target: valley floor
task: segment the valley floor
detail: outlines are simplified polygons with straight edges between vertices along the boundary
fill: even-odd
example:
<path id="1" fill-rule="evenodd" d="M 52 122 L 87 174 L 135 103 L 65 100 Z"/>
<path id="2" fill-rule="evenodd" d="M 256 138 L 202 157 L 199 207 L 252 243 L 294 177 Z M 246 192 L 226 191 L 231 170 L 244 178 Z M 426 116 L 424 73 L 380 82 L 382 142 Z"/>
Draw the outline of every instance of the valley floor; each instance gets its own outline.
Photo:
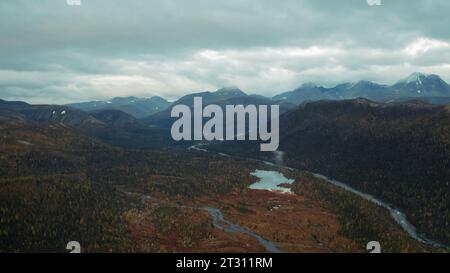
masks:
<path id="1" fill-rule="evenodd" d="M 365 247 L 371 238 L 379 240 L 385 252 L 420 252 L 439 251 L 414 240 L 393 221 L 387 211 L 365 200 L 352 197 L 350 193 L 316 179 L 313 175 L 296 171 L 286 171 L 297 180 L 292 186 L 293 194 L 264 190 L 246 189 L 225 194 L 206 195 L 195 198 L 171 197 L 159 192 L 154 192 L 150 195 L 138 192 L 126 192 L 129 198 L 140 205 L 138 210 L 127 211 L 126 218 L 133 240 L 138 242 L 138 251 L 149 252 L 290 252 L 295 253 L 366 252 Z M 219 227 L 215 223 L 217 218 L 207 209 L 211 208 L 224 214 L 224 218 Z M 264 243 L 254 238 L 258 236 L 276 247 L 275 251 Z M 233 230 L 230 225 L 239 226 L 239 231 Z M 279 171 L 283 170 L 275 167 Z"/>
<path id="2" fill-rule="evenodd" d="M 383 252 L 430 252 L 439 251 L 414 240 L 392 219 L 386 210 L 326 182 L 309 173 L 268 165 L 263 162 L 196 151 L 170 152 L 126 150 L 110 146 L 60 125 L 35 125 L 15 123 L 1 123 L 0 153 L 0 252 L 65 252 L 67 241 L 78 240 L 84 252 L 327 252 L 367 252 L 366 245 L 369 241 L 380 241 Z M 258 180 L 252 174 L 257 170 L 277 171 L 296 182 L 286 186 L 294 193 L 289 194 L 248 188 Z"/>

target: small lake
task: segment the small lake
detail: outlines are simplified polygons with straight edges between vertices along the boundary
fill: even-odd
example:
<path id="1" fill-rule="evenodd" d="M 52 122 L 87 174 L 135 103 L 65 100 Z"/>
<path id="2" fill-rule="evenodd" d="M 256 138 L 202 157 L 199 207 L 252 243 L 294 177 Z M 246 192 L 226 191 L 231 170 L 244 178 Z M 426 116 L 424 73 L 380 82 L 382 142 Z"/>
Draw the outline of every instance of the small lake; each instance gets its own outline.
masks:
<path id="1" fill-rule="evenodd" d="M 259 181 L 249 186 L 250 189 L 265 190 L 274 191 L 284 193 L 293 193 L 289 188 L 281 187 L 278 185 L 283 184 L 291 184 L 295 182 L 295 180 L 286 178 L 282 173 L 275 171 L 256 170 L 250 174 L 257 177 L 258 177 Z"/>

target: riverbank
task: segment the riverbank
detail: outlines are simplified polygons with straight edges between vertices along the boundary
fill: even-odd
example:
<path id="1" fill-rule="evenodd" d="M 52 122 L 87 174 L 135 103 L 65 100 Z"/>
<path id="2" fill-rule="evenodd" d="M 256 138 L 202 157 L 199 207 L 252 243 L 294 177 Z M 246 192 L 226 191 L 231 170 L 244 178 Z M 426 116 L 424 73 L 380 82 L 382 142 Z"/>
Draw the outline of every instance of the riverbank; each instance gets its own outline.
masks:
<path id="1" fill-rule="evenodd" d="M 342 182 L 331 179 L 321 174 L 311 173 L 316 177 L 324 181 L 358 196 L 363 199 L 383 208 L 389 211 L 391 217 L 410 237 L 421 243 L 437 248 L 450 249 L 450 246 L 430 239 L 425 235 L 418 232 L 415 226 L 409 222 L 406 215 L 400 210 L 371 195 L 359 191 Z M 280 151 L 274 153 L 274 162 L 255 159 L 249 159 L 252 160 L 258 161 L 272 167 L 282 168 L 291 171 L 299 171 L 295 169 L 284 165 L 284 161 L 283 159 L 284 153 Z M 192 149 L 204 152 L 211 152 L 205 148 L 208 144 L 201 143 L 191 146 Z M 230 156 L 225 154 L 221 153 L 223 155 Z M 200 149 L 197 147 L 203 147 Z"/>

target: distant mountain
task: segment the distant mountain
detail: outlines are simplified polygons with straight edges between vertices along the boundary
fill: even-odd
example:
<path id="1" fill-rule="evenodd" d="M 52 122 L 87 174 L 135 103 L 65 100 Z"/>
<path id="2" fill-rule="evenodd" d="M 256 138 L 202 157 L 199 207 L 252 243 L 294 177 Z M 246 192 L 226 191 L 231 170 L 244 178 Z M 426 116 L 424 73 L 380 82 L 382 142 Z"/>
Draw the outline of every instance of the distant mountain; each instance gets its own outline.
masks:
<path id="1" fill-rule="evenodd" d="M 309 83 L 305 84 L 294 90 L 290 91 L 274 96 L 272 99 L 288 101 L 297 104 L 307 101 L 330 100 L 336 100 L 361 98 L 365 98 L 376 101 L 395 101 L 407 99 L 420 98 L 432 102 L 446 103 L 448 100 L 442 99 L 450 96 L 450 86 L 437 75 L 428 75 L 417 72 L 391 86 L 376 83 L 368 81 L 360 81 L 356 83 L 345 83 L 329 88 Z"/>
<path id="2" fill-rule="evenodd" d="M 345 99 L 362 98 L 366 98 L 372 100 L 378 101 L 382 101 L 390 95 L 390 90 L 389 86 L 383 85 L 368 81 L 360 81 L 355 84 L 348 86 L 348 88 L 344 89 L 340 92 L 341 94 L 341 98 Z"/>
<path id="3" fill-rule="evenodd" d="M 298 88 L 292 91 L 291 91 L 272 97 L 276 100 L 287 101 L 298 104 L 304 101 L 314 100 L 327 99 L 332 99 L 336 97 L 336 94 L 334 93 L 332 88 L 327 88 L 310 83 L 307 83 L 302 85 Z"/>
<path id="4" fill-rule="evenodd" d="M 11 109 L 9 110 L 16 109 L 20 109 L 28 106 L 30 105 L 24 102 L 18 101 L 7 101 L 0 99 L 0 109 Z"/>
<path id="5" fill-rule="evenodd" d="M 29 106 L 27 103 L 23 102 L 8 101 L 2 100 L 0 98 L 0 121 L 7 121 L 11 122 L 12 121 L 19 122 L 23 120 L 24 119 L 23 115 L 19 112 L 16 110 Z"/>
<path id="6" fill-rule="evenodd" d="M 245 97 L 248 95 L 238 88 L 234 87 L 230 87 L 228 88 L 221 88 L 214 92 L 206 91 L 207 92 L 194 93 L 186 95 L 177 100 L 171 105 L 185 104 L 183 105 L 193 106 L 193 101 L 194 97 L 202 97 L 203 104 L 207 105 L 208 104 L 217 103 L 231 98 L 240 97 Z"/>
<path id="7" fill-rule="evenodd" d="M 0 104 L 2 111 L 0 114 L 4 119 L 11 118 L 19 119 L 32 122 L 43 123 L 60 123 L 65 125 L 84 129 L 93 127 L 102 126 L 102 122 L 96 119 L 86 112 L 66 106 L 54 105 L 32 105 L 22 102 L 15 102 L 1 101 Z"/>
<path id="8" fill-rule="evenodd" d="M 111 110 L 105 109 L 107 110 L 99 110 L 92 112 L 91 113 L 92 116 L 110 126 L 115 127 L 122 127 L 127 125 L 134 124 L 138 123 L 137 119 L 131 115 L 128 114 L 119 110 Z"/>
<path id="9" fill-rule="evenodd" d="M 409 96 L 415 96 L 419 97 L 428 96 L 450 96 L 450 86 L 443 80 L 437 75 L 428 75 L 420 73 L 414 73 L 405 79 L 401 80 L 391 87 L 396 96 L 406 97 Z"/>
<path id="10" fill-rule="evenodd" d="M 248 95 L 238 88 L 233 87 L 231 88 L 221 88 L 214 92 L 205 92 L 195 93 L 184 96 L 175 102 L 164 111 L 159 112 L 149 117 L 141 120 L 146 124 L 159 127 L 164 127 L 166 128 L 171 126 L 175 119 L 170 116 L 172 106 L 183 104 L 193 108 L 194 97 L 202 97 L 203 107 L 212 104 L 216 104 L 223 107 L 226 105 L 267 105 L 280 104 L 280 113 L 286 112 L 289 109 L 295 107 L 295 105 L 285 101 L 276 101 L 270 98 L 258 95 Z"/>
<path id="11" fill-rule="evenodd" d="M 67 106 L 53 105 L 32 105 L 21 102 L 11 102 L 0 100 L 0 121 L 18 123 L 54 125 L 61 125 L 68 128 L 72 128 L 110 144 L 127 148 L 146 149 L 160 149 L 164 147 L 177 146 L 171 139 L 169 131 L 160 129 L 152 128 L 144 124 L 134 117 L 120 110 L 99 110 L 87 112 Z"/>
<path id="12" fill-rule="evenodd" d="M 157 96 L 150 98 L 138 98 L 133 96 L 131 97 L 116 97 L 109 101 L 96 101 L 68 104 L 68 106 L 88 112 L 100 110 L 120 110 L 133 116 L 136 118 L 141 118 L 149 116 L 157 112 L 165 110 L 170 104 L 168 101 L 161 97 Z"/>

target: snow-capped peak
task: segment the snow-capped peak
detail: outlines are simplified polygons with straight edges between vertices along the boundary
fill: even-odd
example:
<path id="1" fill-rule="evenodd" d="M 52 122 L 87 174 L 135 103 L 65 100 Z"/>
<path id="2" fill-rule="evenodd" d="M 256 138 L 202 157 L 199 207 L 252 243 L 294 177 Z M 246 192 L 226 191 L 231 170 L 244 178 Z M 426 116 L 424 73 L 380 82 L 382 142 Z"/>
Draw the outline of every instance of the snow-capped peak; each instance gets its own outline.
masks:
<path id="1" fill-rule="evenodd" d="M 421 73 L 417 72 L 415 72 L 411 74 L 411 75 L 404 79 L 399 81 L 398 83 L 406 83 L 404 84 L 415 83 L 422 84 L 422 80 L 428 77 L 428 75 L 426 74 Z"/>

